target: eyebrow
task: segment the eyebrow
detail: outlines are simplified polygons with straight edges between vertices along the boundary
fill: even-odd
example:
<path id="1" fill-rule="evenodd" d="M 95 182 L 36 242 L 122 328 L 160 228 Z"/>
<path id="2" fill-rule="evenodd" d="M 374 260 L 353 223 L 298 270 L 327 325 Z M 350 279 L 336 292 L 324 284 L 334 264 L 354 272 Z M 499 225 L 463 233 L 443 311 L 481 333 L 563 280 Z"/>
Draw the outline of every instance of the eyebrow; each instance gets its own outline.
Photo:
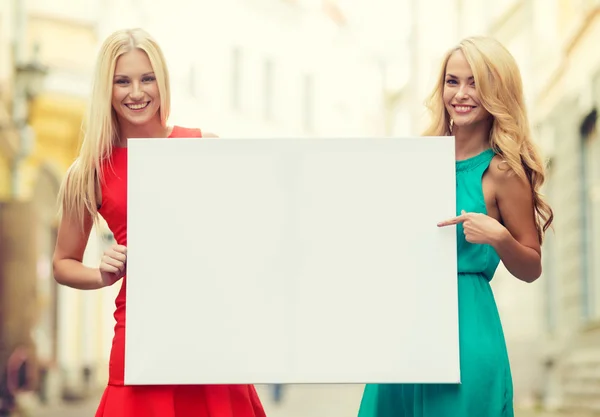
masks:
<path id="1" fill-rule="evenodd" d="M 154 75 L 154 72 L 152 71 L 150 72 L 149 72 L 142 74 L 142 77 L 152 75 Z M 123 74 L 115 74 L 114 77 L 121 77 L 128 78 L 128 76 Z"/>
<path id="2" fill-rule="evenodd" d="M 446 74 L 447 77 L 455 79 L 458 79 L 458 77 L 452 74 Z M 474 76 L 471 76 L 468 78 L 469 80 L 474 79 Z"/>

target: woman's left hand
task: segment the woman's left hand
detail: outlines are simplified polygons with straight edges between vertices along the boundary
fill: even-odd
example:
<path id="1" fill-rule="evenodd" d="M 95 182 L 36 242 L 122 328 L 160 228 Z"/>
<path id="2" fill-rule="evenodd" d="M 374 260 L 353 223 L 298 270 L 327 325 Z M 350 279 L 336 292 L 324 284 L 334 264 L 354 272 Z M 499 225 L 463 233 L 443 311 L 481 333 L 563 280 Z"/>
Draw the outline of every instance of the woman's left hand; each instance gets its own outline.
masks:
<path id="1" fill-rule="evenodd" d="M 443 227 L 462 223 L 465 238 L 468 242 L 478 244 L 493 244 L 502 239 L 509 231 L 495 219 L 482 213 L 468 213 L 463 210 L 461 215 L 438 223 L 438 227 Z"/>

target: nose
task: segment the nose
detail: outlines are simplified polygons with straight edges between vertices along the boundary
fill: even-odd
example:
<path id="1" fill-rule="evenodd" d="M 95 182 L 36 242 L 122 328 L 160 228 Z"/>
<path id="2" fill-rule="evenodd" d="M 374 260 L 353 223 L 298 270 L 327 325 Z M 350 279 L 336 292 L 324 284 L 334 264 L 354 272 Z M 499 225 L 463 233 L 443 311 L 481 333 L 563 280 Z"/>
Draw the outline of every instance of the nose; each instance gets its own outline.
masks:
<path id="1" fill-rule="evenodd" d="M 144 94 L 143 90 L 142 89 L 140 83 L 136 82 L 132 83 L 132 89 L 130 93 L 130 96 L 132 100 L 137 101 L 141 100 L 143 98 Z"/>
<path id="2" fill-rule="evenodd" d="M 468 97 L 468 95 L 466 91 L 464 86 L 461 86 L 457 92 L 456 94 L 456 98 L 460 100 L 461 100 Z"/>

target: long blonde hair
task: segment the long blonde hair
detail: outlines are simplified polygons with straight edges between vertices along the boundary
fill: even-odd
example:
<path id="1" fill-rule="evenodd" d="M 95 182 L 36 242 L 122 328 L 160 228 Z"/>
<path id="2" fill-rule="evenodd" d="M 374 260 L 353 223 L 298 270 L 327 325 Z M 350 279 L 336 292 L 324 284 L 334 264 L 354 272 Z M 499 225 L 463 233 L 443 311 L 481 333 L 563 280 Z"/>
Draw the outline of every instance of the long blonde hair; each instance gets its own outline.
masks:
<path id="1" fill-rule="evenodd" d="M 170 110 L 170 94 L 169 75 L 164 56 L 158 44 L 147 32 L 139 28 L 115 31 L 105 40 L 100 49 L 95 68 L 94 81 L 84 128 L 84 136 L 79 155 L 68 171 L 59 194 L 60 210 L 59 214 L 69 213 L 83 226 L 86 211 L 96 221 L 98 216 L 98 193 L 102 179 L 102 162 L 111 155 L 113 148 L 120 140 L 117 118 L 111 103 L 114 74 L 117 60 L 122 55 L 137 48 L 147 54 L 154 71 L 160 96 L 160 116 L 161 124 L 166 127 Z"/>
<path id="2" fill-rule="evenodd" d="M 478 36 L 464 39 L 455 47 L 450 49 L 444 57 L 436 85 L 426 104 L 431 114 L 431 123 L 423 134 L 427 136 L 442 136 L 451 134 L 451 121 L 443 101 L 443 92 L 446 68 L 449 59 L 454 52 L 461 51 L 471 67 L 482 106 L 494 117 L 490 135 L 490 146 L 506 163 L 513 172 L 530 183 L 533 191 L 533 200 L 539 241 L 542 242 L 545 232 L 553 222 L 553 211 L 540 193 L 540 189 L 545 180 L 545 165 L 540 151 L 532 139 L 524 97 L 521 74 L 514 58 L 506 48 L 494 38 Z"/>

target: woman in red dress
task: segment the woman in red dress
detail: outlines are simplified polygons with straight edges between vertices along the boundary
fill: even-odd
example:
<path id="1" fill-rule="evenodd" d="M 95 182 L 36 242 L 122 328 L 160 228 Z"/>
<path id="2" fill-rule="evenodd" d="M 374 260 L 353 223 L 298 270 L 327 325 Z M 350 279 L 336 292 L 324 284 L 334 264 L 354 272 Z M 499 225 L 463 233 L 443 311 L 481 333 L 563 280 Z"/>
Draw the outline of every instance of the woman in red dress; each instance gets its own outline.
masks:
<path id="1" fill-rule="evenodd" d="M 125 313 L 126 308 L 127 188 L 127 142 L 141 137 L 162 140 L 172 137 L 207 137 L 216 135 L 167 124 L 170 107 L 169 77 L 164 57 L 158 44 L 142 29 L 116 31 L 106 39 L 99 53 L 86 130 L 80 154 L 69 170 L 60 192 L 62 213 L 53 262 L 55 279 L 60 284 L 83 290 L 99 289 L 113 284 L 122 279 L 122 285 L 116 300 L 115 320 L 116 324 L 109 365 L 109 380 L 95 417 L 265 417 L 264 410 L 253 385 L 124 386 Z M 118 243 L 104 253 L 99 268 L 90 268 L 83 265 L 82 260 L 92 226 L 98 218 L 98 214 L 104 218 Z"/>

